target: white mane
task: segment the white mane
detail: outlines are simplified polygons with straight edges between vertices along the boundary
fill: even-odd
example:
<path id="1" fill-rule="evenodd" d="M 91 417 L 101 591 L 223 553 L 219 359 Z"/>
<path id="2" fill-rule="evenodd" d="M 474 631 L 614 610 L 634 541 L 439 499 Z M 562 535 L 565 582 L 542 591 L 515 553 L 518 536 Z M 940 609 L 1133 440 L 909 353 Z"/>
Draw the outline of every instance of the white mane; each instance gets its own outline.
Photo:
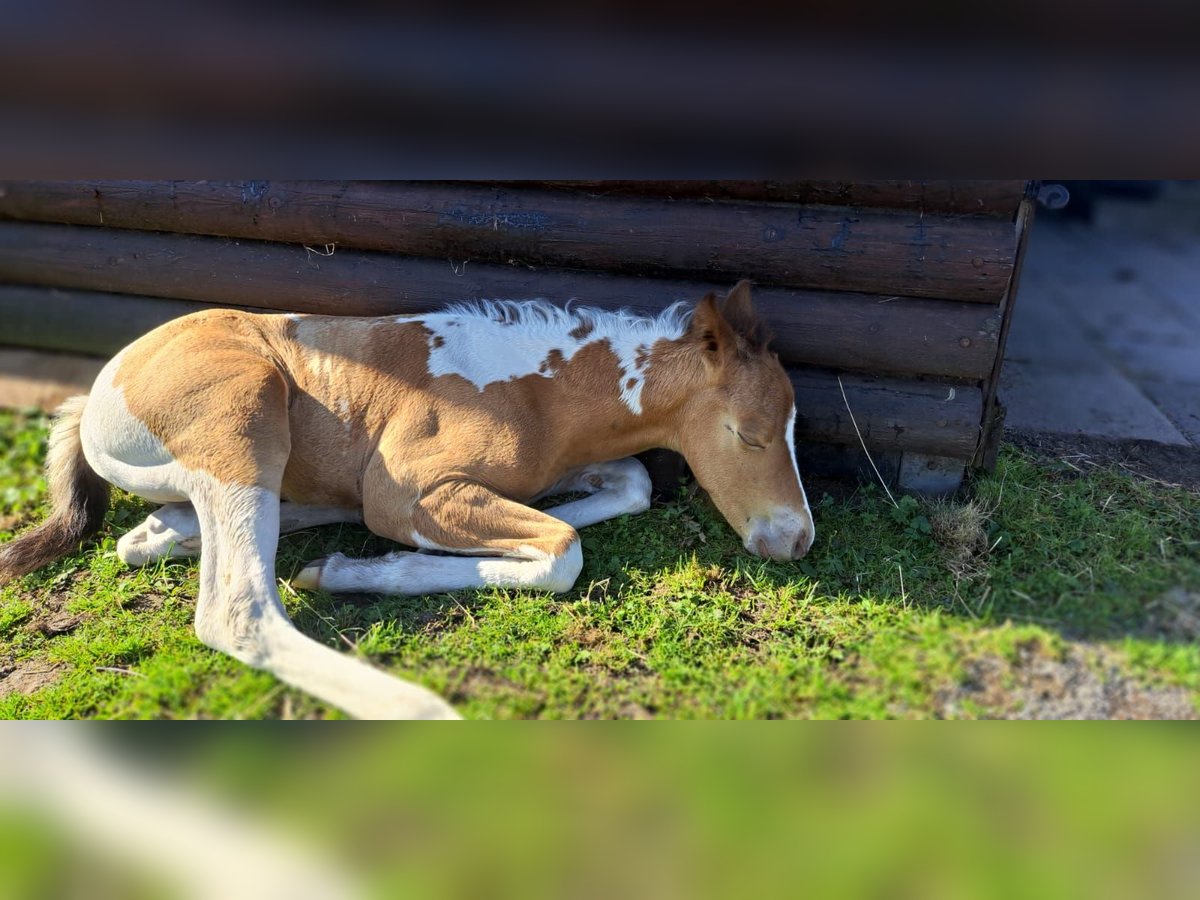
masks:
<path id="1" fill-rule="evenodd" d="M 482 390 L 489 384 L 537 374 L 551 378 L 554 372 L 548 368 L 551 351 L 558 351 L 566 362 L 582 347 L 598 341 L 607 341 L 620 362 L 620 397 L 633 412 L 640 414 L 647 353 L 659 339 L 676 340 L 684 334 L 691 320 L 693 304 L 679 301 L 656 315 L 641 315 L 624 309 L 613 311 L 569 305 L 563 308 L 546 301 L 487 300 L 452 304 L 442 311 L 417 317 L 431 333 L 429 367 L 433 375 L 459 374 Z"/>
<path id="2" fill-rule="evenodd" d="M 533 331 L 556 335 L 589 324 L 596 333 L 606 336 L 629 333 L 653 339 L 664 337 L 675 340 L 682 335 L 691 321 L 694 305 L 686 301 L 678 301 L 655 315 L 640 314 L 624 308 L 613 311 L 574 305 L 573 299 L 563 307 L 542 299 L 525 300 L 484 300 L 453 303 L 444 308 L 442 314 L 476 317 L 506 325 L 518 325 Z"/>

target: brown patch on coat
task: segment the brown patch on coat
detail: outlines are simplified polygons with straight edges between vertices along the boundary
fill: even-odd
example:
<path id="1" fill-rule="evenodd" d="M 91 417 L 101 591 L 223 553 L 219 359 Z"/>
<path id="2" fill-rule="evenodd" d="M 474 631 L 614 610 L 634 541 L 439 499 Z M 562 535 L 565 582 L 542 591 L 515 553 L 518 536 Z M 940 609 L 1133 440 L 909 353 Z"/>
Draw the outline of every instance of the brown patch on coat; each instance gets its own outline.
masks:
<path id="1" fill-rule="evenodd" d="M 582 340 L 594 331 L 594 324 L 590 321 L 584 321 L 568 332 L 568 335 L 573 339 L 578 340 Z"/>
<path id="2" fill-rule="evenodd" d="M 289 452 L 287 418 L 288 388 L 266 332 L 283 317 L 261 316 L 224 310 L 201 312 L 172 321 L 127 347 L 113 383 L 123 389 L 127 407 L 164 445 L 176 461 L 188 468 L 206 471 L 226 483 L 254 485 L 276 490 Z"/>

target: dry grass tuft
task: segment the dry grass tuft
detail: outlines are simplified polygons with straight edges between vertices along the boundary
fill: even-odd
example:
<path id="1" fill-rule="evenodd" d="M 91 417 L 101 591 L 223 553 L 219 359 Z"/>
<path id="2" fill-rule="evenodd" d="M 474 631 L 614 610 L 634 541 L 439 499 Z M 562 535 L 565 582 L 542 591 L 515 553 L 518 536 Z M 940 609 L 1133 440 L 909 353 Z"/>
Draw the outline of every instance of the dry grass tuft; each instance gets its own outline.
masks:
<path id="1" fill-rule="evenodd" d="M 981 573 L 986 567 L 985 559 L 990 550 L 986 527 L 990 512 L 974 500 L 961 503 L 946 501 L 935 504 L 930 510 L 929 515 L 932 536 L 945 552 L 948 568 L 958 578 L 970 577 Z"/>

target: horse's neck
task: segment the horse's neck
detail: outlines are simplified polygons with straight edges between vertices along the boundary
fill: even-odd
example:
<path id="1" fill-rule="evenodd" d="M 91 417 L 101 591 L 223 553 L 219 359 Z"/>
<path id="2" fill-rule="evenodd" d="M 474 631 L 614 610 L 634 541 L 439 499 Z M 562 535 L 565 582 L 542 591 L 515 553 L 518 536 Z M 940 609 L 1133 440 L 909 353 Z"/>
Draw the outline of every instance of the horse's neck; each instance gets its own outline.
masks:
<path id="1" fill-rule="evenodd" d="M 679 352 L 673 342 L 667 341 L 657 345 L 642 373 L 643 383 L 639 385 L 636 412 L 628 402 L 629 380 L 606 378 L 603 385 L 569 370 L 554 380 L 555 405 L 565 413 L 560 422 L 561 437 L 571 451 L 567 454 L 575 465 L 629 456 L 652 448 L 679 449 L 677 437 L 688 396 L 701 385 L 702 375 L 691 358 Z"/>

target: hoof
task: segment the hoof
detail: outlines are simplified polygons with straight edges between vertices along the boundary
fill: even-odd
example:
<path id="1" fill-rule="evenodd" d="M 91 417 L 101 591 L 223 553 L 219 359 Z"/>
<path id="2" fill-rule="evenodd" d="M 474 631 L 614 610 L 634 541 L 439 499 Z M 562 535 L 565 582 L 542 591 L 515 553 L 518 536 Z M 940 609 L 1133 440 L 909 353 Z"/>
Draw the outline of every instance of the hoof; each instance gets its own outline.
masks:
<path id="1" fill-rule="evenodd" d="M 297 589 L 316 590 L 320 588 L 321 577 L 328 557 L 324 557 L 313 560 L 291 579 L 292 586 Z"/>

